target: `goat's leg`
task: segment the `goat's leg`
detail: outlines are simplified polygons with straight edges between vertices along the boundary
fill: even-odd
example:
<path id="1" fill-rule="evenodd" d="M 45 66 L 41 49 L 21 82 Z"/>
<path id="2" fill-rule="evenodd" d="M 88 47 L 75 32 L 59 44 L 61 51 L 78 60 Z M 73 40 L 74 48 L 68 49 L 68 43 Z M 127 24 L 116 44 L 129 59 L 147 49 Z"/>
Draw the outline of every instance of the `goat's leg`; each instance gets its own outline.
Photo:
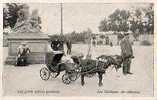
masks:
<path id="1" fill-rule="evenodd" d="M 82 74 L 81 77 L 81 84 L 83 87 L 85 83 L 84 80 L 84 76 L 86 75 Z"/>
<path id="2" fill-rule="evenodd" d="M 102 80 L 103 78 L 103 73 L 102 72 L 98 72 L 99 82 L 99 86 L 103 86 Z"/>

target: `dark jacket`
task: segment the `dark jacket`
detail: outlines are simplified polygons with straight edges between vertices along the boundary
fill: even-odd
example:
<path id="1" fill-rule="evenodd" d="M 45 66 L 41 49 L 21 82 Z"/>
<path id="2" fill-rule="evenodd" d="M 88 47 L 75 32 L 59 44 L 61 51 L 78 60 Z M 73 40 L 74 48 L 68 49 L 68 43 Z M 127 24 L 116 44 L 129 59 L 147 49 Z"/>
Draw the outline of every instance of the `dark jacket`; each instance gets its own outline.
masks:
<path id="1" fill-rule="evenodd" d="M 129 41 L 125 36 L 121 41 L 120 45 L 121 47 L 121 54 L 123 58 L 129 58 L 133 56 L 133 52 L 131 43 Z"/>
<path id="2" fill-rule="evenodd" d="M 72 46 L 72 44 L 70 40 L 69 40 L 66 42 L 67 48 L 71 48 Z"/>

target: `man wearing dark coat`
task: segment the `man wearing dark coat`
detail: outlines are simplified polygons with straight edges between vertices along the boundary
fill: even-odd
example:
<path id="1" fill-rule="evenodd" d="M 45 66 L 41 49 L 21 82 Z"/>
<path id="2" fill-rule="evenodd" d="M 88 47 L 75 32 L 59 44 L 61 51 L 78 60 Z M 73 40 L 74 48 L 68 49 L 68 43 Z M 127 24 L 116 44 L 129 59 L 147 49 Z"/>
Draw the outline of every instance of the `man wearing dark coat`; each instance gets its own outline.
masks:
<path id="1" fill-rule="evenodd" d="M 123 59 L 123 73 L 124 75 L 131 74 L 132 74 L 130 71 L 131 59 L 134 58 L 133 53 L 132 46 L 129 40 L 129 35 L 130 34 L 126 33 L 124 35 L 123 33 L 122 39 L 120 43 L 121 50 L 121 54 Z"/>

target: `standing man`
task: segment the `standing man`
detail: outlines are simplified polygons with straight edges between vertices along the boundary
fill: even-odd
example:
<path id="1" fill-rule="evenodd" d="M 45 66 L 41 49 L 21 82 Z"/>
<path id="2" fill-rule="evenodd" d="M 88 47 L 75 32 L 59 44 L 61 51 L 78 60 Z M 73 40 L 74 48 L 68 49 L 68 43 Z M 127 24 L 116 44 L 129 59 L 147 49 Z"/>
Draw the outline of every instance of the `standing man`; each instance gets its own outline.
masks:
<path id="1" fill-rule="evenodd" d="M 71 54 L 71 52 L 72 44 L 70 39 L 68 39 L 66 43 L 67 47 L 67 54 Z"/>
<path id="2" fill-rule="evenodd" d="M 121 49 L 121 53 L 123 60 L 123 73 L 124 75 L 131 74 L 132 74 L 130 71 L 131 59 L 134 58 L 133 53 L 132 46 L 130 42 L 129 41 L 129 34 L 128 33 L 124 33 L 122 37 L 122 39 L 120 43 Z"/>

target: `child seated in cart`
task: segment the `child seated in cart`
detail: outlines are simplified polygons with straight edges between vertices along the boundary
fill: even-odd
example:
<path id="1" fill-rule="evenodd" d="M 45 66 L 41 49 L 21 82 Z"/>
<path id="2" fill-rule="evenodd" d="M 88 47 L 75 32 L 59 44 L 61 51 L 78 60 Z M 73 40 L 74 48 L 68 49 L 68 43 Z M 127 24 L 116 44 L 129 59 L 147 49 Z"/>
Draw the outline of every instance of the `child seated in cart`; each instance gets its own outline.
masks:
<path id="1" fill-rule="evenodd" d="M 63 56 L 62 59 L 62 64 L 63 62 L 66 66 L 66 70 L 69 71 L 75 70 L 77 67 L 77 66 L 74 62 L 71 56 L 69 55 L 65 56 Z"/>

